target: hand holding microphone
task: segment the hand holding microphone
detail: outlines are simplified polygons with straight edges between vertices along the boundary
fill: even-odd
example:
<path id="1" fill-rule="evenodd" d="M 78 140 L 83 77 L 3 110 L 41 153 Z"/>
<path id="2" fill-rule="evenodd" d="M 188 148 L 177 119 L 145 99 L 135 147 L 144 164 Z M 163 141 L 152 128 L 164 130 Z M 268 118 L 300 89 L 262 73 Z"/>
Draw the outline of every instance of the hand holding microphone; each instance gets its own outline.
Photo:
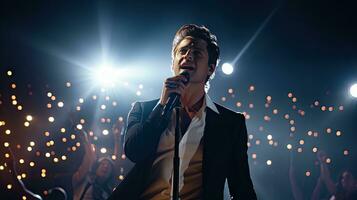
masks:
<path id="1" fill-rule="evenodd" d="M 172 110 L 177 104 L 180 100 L 180 97 L 184 90 L 185 90 L 186 86 L 190 79 L 189 74 L 187 71 L 183 71 L 183 72 L 176 76 L 168 78 L 165 80 L 160 100 L 160 105 L 164 105 L 164 109 L 162 113 L 163 116 L 165 116 L 172 111 Z"/>

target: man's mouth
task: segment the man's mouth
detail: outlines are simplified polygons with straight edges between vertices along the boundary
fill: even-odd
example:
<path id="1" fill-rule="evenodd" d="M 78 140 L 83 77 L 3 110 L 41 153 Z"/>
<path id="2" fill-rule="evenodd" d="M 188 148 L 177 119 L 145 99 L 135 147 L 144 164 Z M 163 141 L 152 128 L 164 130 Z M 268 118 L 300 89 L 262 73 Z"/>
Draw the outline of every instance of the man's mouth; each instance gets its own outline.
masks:
<path id="1" fill-rule="evenodd" d="M 187 70 L 190 71 L 195 69 L 191 66 L 180 66 L 180 69 L 185 70 Z"/>

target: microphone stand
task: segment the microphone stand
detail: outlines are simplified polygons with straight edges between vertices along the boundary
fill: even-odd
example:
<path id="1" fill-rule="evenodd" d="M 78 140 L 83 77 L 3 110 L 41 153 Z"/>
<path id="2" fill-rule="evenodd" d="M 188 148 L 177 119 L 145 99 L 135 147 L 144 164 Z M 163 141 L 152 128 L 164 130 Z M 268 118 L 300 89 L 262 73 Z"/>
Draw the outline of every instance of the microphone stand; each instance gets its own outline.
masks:
<path id="1" fill-rule="evenodd" d="M 176 111 L 176 118 L 175 135 L 174 150 L 173 167 L 172 188 L 172 200 L 179 200 L 179 170 L 180 164 L 179 149 L 179 145 L 181 136 L 180 121 L 180 109 L 181 105 L 180 100 L 180 95 L 176 94 L 174 94 L 168 100 L 168 101 L 164 107 L 162 114 L 163 118 L 168 118 L 171 116 L 171 112 L 174 108 Z M 185 76 L 187 80 L 185 83 L 186 84 L 189 82 L 190 76 L 188 72 L 184 71 L 179 74 Z"/>
<path id="2" fill-rule="evenodd" d="M 173 166 L 173 176 L 172 185 L 173 193 L 172 200 L 179 200 L 179 173 L 180 167 L 179 146 L 181 136 L 180 117 L 180 107 L 175 107 L 176 116 L 175 135 L 174 151 Z"/>

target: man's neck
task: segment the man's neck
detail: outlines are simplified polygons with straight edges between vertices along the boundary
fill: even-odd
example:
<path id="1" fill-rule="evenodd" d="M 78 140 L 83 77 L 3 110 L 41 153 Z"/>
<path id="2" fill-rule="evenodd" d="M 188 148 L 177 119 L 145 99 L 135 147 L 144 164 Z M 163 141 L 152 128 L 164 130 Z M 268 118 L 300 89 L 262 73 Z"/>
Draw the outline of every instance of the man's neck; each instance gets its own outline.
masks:
<path id="1" fill-rule="evenodd" d="M 199 110 L 202 106 L 203 98 L 204 94 L 205 96 L 204 85 L 200 84 L 189 84 L 184 92 L 181 97 L 181 103 L 183 107 L 191 111 Z"/>

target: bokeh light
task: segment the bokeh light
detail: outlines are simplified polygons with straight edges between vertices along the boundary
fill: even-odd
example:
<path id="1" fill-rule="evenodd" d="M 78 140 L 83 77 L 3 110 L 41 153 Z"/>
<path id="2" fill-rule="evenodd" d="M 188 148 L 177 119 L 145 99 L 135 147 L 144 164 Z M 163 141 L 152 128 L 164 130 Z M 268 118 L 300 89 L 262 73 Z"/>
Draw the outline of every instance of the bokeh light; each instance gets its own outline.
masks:
<path id="1" fill-rule="evenodd" d="M 234 69 L 232 65 L 228 63 L 224 63 L 222 66 L 222 70 L 224 74 L 228 75 L 232 74 Z"/>

